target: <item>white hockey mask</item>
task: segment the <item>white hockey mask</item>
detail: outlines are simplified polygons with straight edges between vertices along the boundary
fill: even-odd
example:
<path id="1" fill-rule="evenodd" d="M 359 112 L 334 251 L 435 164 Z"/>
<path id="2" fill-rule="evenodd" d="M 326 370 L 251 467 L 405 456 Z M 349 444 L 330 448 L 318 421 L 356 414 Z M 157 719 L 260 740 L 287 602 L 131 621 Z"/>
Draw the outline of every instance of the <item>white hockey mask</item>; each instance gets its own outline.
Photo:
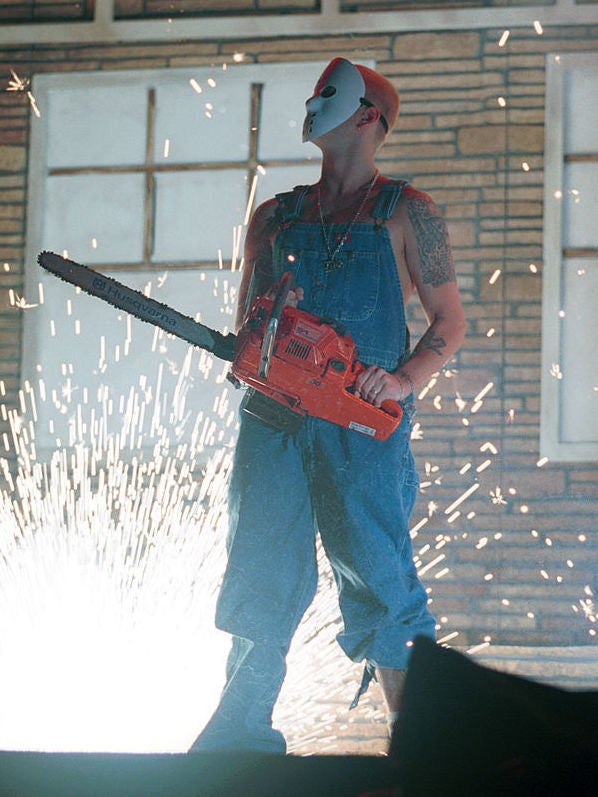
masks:
<path id="1" fill-rule="evenodd" d="M 306 116 L 303 129 L 303 142 L 312 141 L 329 132 L 350 118 L 360 106 L 364 97 L 366 88 L 364 80 L 358 69 L 349 61 L 340 57 L 334 59 L 323 72 L 317 83 L 313 94 L 306 102 Z"/>

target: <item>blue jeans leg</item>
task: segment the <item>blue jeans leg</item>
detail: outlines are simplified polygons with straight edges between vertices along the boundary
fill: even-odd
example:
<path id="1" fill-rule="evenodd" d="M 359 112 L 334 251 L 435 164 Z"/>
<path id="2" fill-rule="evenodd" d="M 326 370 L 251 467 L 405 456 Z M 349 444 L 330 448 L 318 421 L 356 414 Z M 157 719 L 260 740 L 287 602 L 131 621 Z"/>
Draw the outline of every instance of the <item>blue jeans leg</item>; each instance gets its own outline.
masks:
<path id="1" fill-rule="evenodd" d="M 227 664 L 227 682 L 216 710 L 209 722 L 191 747 L 191 752 L 226 750 L 249 750 L 285 754 L 286 744 L 283 734 L 272 727 L 272 711 L 286 673 L 285 650 L 275 645 L 255 644 L 249 640 L 234 636 Z"/>
<path id="2" fill-rule="evenodd" d="M 286 655 L 297 626 L 315 594 L 317 583 L 315 536 L 310 498 L 297 439 L 271 429 L 253 418 L 243 417 L 238 440 L 230 489 L 230 529 L 227 564 L 217 604 L 216 625 L 234 636 L 227 667 L 227 681 L 217 711 L 191 749 L 249 749 L 284 753 L 285 745 L 283 735 L 272 728 L 272 712 L 286 673 Z"/>
<path id="3" fill-rule="evenodd" d="M 435 636 L 435 621 L 428 608 L 428 596 L 414 566 L 409 527 L 409 520 L 418 488 L 418 480 L 409 443 L 409 429 L 406 421 L 387 441 L 374 440 L 317 419 L 308 419 L 313 428 L 314 487 L 312 491 L 317 520 L 324 548 L 336 579 L 344 627 L 337 640 L 345 652 L 355 662 L 365 659 L 378 667 L 406 669 L 412 642 L 416 635 Z"/>

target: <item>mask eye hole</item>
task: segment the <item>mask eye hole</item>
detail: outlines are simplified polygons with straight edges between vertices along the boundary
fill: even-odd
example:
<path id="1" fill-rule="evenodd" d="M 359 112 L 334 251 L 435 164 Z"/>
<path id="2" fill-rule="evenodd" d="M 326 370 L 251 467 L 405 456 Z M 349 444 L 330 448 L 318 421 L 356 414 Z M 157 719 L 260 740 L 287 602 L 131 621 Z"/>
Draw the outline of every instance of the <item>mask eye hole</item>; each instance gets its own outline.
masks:
<path id="1" fill-rule="evenodd" d="M 335 87 L 331 85 L 326 85 L 322 91 L 320 96 L 324 98 L 329 98 L 333 96 L 336 92 L 336 88 Z"/>

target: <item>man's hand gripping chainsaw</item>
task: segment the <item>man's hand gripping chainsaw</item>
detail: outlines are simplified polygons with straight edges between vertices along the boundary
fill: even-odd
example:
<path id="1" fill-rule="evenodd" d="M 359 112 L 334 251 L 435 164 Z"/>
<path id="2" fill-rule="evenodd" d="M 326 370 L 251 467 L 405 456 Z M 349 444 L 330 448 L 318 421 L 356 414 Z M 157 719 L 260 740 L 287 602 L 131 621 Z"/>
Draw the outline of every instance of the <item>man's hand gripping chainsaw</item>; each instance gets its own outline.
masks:
<path id="1" fill-rule="evenodd" d="M 354 340 L 339 325 L 285 304 L 292 282 L 292 274 L 288 271 L 279 282 L 274 299 L 259 296 L 253 303 L 237 336 L 230 334 L 224 335 L 113 279 L 75 262 L 50 252 L 42 252 L 37 260 L 44 269 L 142 320 L 157 326 L 172 334 L 213 353 L 221 359 L 232 361 L 232 373 L 236 379 L 252 387 L 300 415 L 311 415 L 381 440 L 387 439 L 400 423 L 402 411 L 398 402 L 386 401 L 380 409 L 354 394 L 355 379 L 366 367 L 356 359 Z"/>

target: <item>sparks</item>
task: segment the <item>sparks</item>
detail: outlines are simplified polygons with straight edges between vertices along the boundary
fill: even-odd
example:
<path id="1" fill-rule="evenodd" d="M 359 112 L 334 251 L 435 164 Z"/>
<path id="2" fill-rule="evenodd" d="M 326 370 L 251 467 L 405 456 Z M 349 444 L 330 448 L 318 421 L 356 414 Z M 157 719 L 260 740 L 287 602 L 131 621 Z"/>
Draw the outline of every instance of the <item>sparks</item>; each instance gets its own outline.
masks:
<path id="1" fill-rule="evenodd" d="M 463 412 L 467 405 L 467 402 L 463 400 L 461 396 L 460 396 L 458 392 L 455 396 L 455 403 L 459 412 Z"/>
<path id="2" fill-rule="evenodd" d="M 36 303 L 29 303 L 24 297 L 20 297 L 13 289 L 9 289 L 9 303 L 18 309 L 24 310 L 34 308 L 40 306 Z"/>
<path id="3" fill-rule="evenodd" d="M 37 105 L 36 100 L 32 93 L 28 90 L 27 95 L 31 108 L 34 114 L 37 118 L 41 118 L 41 113 Z"/>
<path id="4" fill-rule="evenodd" d="M 7 90 L 8 91 L 24 92 L 28 98 L 32 111 L 36 117 L 40 118 L 41 114 L 38 107 L 34 96 L 29 89 L 31 82 L 28 78 L 20 78 L 11 68 L 10 72 L 12 76 L 8 83 Z"/>
<path id="5" fill-rule="evenodd" d="M 243 226 L 246 227 L 249 223 L 252 213 L 253 206 L 257 184 L 258 178 L 257 174 L 253 176 L 246 208 L 245 217 L 243 222 Z"/>
<path id="6" fill-rule="evenodd" d="M 0 724 L 1 749 L 28 749 L 127 752 L 181 752 L 188 748 L 214 707 L 222 681 L 228 640 L 213 628 L 214 601 L 226 554 L 227 488 L 236 418 L 223 368 L 215 375 L 212 356 L 189 347 L 182 361 L 166 360 L 179 375 L 171 393 L 159 375 L 155 384 L 142 374 L 126 395 L 112 397 L 106 384 L 98 390 L 97 401 L 79 382 L 72 363 L 61 363 L 61 389 L 47 389 L 40 375 L 37 392 L 29 381 L 19 393 L 19 412 L 0 404 L 10 428 L 0 441 L 6 459 L 0 459 L 3 482 L 0 497 L 0 669 L 12 683 L 11 694 L 5 697 Z M 307 753 L 339 746 L 332 732 L 327 743 L 313 738 L 323 700 L 348 705 L 354 693 L 355 665 L 345 658 L 334 641 L 340 625 L 331 569 L 318 547 L 321 587 L 300 628 L 289 658 L 289 677 L 276 710 L 276 725 L 284 730 L 291 752 Z M 185 400 L 193 375 L 192 361 L 223 389 L 214 402 L 214 415 L 191 418 Z M 66 426 L 46 460 L 36 457 L 35 438 L 38 405 L 47 403 Z M 116 350 L 102 338 L 98 342 L 103 367 L 113 367 Z M 367 695 L 353 716 L 362 717 L 375 712 Z M 236 304 L 235 289 L 222 279 L 222 292 Z M 312 695 L 319 690 L 323 697 L 303 704 L 308 685 Z M 78 330 L 77 305 L 73 298 L 70 319 Z M 125 316 L 126 342 L 132 337 L 130 316 Z M 113 719 L 127 705 L 126 715 L 116 728 Z M 45 424 L 54 436 L 54 417 Z M 379 752 L 386 749 L 382 730 Z M 16 475 L 8 463 L 18 461 Z M 152 694 L 150 717 L 147 695 Z"/>
<path id="7" fill-rule="evenodd" d="M 489 441 L 487 441 L 481 446 L 480 447 L 480 451 L 483 452 L 490 451 L 493 455 L 497 455 L 498 454 L 498 450 L 494 444 Z"/>
<path id="8" fill-rule="evenodd" d="M 473 398 L 475 403 L 481 402 L 488 393 L 492 390 L 494 386 L 494 382 L 488 382 L 484 388 Z"/>
<path id="9" fill-rule="evenodd" d="M 455 631 L 450 633 L 443 637 L 437 640 L 438 644 L 442 645 L 456 638 L 459 634 L 460 633 Z"/>
<path id="10" fill-rule="evenodd" d="M 418 571 L 418 574 L 420 577 L 426 573 L 438 564 L 446 559 L 446 554 L 442 553 L 432 560 L 425 565 L 420 567 Z"/>
<path id="11" fill-rule="evenodd" d="M 8 83 L 6 91 L 12 91 L 23 92 L 27 90 L 30 85 L 30 80 L 27 78 L 20 78 L 13 69 L 10 69 L 11 76 L 12 76 Z"/>
<path id="12" fill-rule="evenodd" d="M 497 486 L 494 491 L 490 491 L 491 500 L 493 504 L 500 505 L 506 505 L 507 503 L 503 496 L 501 488 Z"/>
<path id="13" fill-rule="evenodd" d="M 459 506 L 471 495 L 479 489 L 480 485 L 477 481 L 468 488 L 468 489 L 464 491 L 458 499 L 457 499 L 444 510 L 445 514 L 449 515 Z"/>
<path id="14" fill-rule="evenodd" d="M 472 655 L 486 649 L 490 646 L 490 641 L 484 641 L 484 642 L 474 646 L 470 648 L 468 648 L 467 653 Z"/>

